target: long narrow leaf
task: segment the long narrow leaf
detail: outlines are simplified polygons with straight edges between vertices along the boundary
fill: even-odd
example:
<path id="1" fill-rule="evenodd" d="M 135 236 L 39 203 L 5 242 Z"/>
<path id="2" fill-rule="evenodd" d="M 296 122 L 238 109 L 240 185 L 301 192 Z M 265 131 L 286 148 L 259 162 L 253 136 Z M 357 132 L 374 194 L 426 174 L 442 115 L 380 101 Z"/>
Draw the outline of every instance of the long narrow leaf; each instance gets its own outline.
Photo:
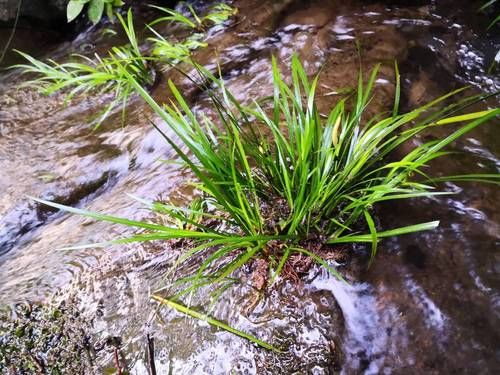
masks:
<path id="1" fill-rule="evenodd" d="M 250 341 L 263 348 L 274 351 L 280 353 L 282 351 L 270 344 L 257 338 L 254 336 L 232 327 L 227 324 L 222 322 L 175 302 L 157 295 L 153 295 L 152 298 L 153 299 L 161 304 L 171 307 L 179 312 L 199 320 L 205 321 L 210 324 L 214 326 L 246 339 Z"/>

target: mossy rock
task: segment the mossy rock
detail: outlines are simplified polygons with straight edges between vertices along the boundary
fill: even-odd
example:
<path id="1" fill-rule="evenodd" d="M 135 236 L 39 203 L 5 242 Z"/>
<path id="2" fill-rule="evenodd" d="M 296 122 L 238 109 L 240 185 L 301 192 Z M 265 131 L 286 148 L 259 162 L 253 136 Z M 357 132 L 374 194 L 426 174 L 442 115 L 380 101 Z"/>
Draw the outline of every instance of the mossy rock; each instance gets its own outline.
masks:
<path id="1" fill-rule="evenodd" d="M 90 336 L 91 324 L 81 317 L 75 303 L 63 301 L 44 305 L 24 304 L 17 305 L 13 311 L 2 313 L 0 317 L 0 374 L 31 374 L 35 373 L 50 374 L 91 374 L 96 372 L 93 363 L 93 351 L 92 340 Z"/>

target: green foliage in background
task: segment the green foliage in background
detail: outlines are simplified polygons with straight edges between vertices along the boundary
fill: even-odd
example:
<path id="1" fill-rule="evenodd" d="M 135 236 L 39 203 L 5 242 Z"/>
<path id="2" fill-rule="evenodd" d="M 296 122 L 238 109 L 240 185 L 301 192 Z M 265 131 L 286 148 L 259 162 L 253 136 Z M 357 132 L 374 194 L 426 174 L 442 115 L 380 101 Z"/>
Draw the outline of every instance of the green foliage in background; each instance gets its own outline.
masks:
<path id="1" fill-rule="evenodd" d="M 175 64 L 179 62 L 188 60 L 191 56 L 191 52 L 199 48 L 204 48 L 208 46 L 208 44 L 202 41 L 204 37 L 204 34 L 196 33 L 182 41 L 172 42 L 165 38 L 151 27 L 147 26 L 154 36 L 147 39 L 152 43 L 153 47 L 151 55 L 159 58 L 159 61 L 165 60 L 172 64 Z"/>
<path id="2" fill-rule="evenodd" d="M 68 22 L 71 22 L 81 14 L 85 6 L 87 7 L 87 15 L 90 21 L 95 24 L 99 22 L 105 12 L 109 19 L 113 22 L 114 16 L 114 12 L 113 8 L 124 6 L 124 2 L 121 0 L 69 0 L 67 7 L 67 18 Z"/>
<path id="3" fill-rule="evenodd" d="M 190 16 L 186 16 L 181 13 L 171 9 L 152 5 L 150 6 L 167 14 L 165 16 L 161 17 L 152 22 L 149 26 L 164 22 L 172 22 L 183 26 L 190 29 L 201 31 L 205 31 L 208 26 L 220 24 L 237 14 L 237 8 L 234 8 L 226 4 L 220 3 L 211 7 L 209 12 L 204 16 L 199 16 L 190 4 L 186 4 Z"/>

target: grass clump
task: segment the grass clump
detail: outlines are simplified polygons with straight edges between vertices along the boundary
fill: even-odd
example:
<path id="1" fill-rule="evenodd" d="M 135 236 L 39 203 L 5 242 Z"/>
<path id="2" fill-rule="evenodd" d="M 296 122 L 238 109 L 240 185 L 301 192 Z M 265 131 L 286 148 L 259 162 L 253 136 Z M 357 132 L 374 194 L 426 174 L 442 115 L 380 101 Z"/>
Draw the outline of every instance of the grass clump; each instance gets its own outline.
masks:
<path id="1" fill-rule="evenodd" d="M 142 229 L 139 234 L 112 242 L 123 243 L 184 238 L 191 240 L 191 245 L 177 261 L 173 269 L 195 258 L 198 268 L 189 275 L 176 281 L 178 288 L 172 300 L 197 291 L 209 284 L 216 296 L 235 282 L 234 275 L 237 270 L 257 258 L 265 259 L 269 264 L 271 282 L 278 278 L 291 254 L 305 254 L 340 278 L 336 270 L 329 265 L 315 249 L 342 243 L 371 243 L 371 262 L 375 256 L 378 243 L 382 238 L 433 229 L 440 223 L 433 221 L 379 231 L 373 212 L 374 206 L 385 201 L 418 198 L 451 193 L 436 190 L 435 182 L 450 180 L 478 180 L 499 183 L 499 175 L 478 175 L 441 177 L 435 180 L 425 173 L 428 163 L 446 155 L 445 147 L 468 132 L 498 116 L 500 109 L 463 114 L 458 114 L 481 97 L 470 97 L 445 106 L 464 90 L 459 89 L 407 113 L 399 114 L 399 78 L 397 74 L 397 92 L 393 112 L 366 119 L 366 110 L 372 97 L 372 89 L 378 73 L 377 66 L 365 83 L 360 77 L 350 110 L 347 99 L 340 99 L 325 117 L 317 109 L 315 96 L 319 77 L 309 80 L 297 56 L 292 58 L 290 83 L 286 82 L 273 58 L 274 91 L 270 99 L 246 106 L 237 101 L 221 80 L 202 67 L 196 66 L 201 75 L 214 89 L 206 88 L 218 118 L 214 120 L 195 114 L 172 82 L 168 84 L 174 99 L 169 105 L 159 105 L 124 66 L 122 72 L 135 90 L 178 137 L 176 142 L 157 126 L 159 131 L 185 165 L 198 179 L 197 187 L 203 195 L 188 209 L 157 202 L 150 204 L 150 210 L 166 216 L 180 225 L 165 225 L 134 221 L 80 210 L 42 201 L 54 207 L 102 220 Z M 459 123 L 446 137 L 417 145 L 409 152 L 394 160 L 397 151 L 423 131 Z"/>
<path id="2" fill-rule="evenodd" d="M 272 65 L 274 88 L 271 98 L 246 106 L 239 102 L 224 85 L 223 81 L 201 66 L 194 64 L 201 75 L 217 117 L 213 119 L 194 113 L 174 84 L 168 84 L 174 98 L 169 105 L 158 104 L 124 64 L 118 61 L 117 69 L 133 90 L 146 101 L 167 127 L 175 133 L 176 142 L 158 125 L 156 127 L 184 164 L 199 179 L 195 186 L 203 193 L 188 209 L 158 202 L 145 202 L 152 211 L 167 217 L 166 224 L 136 221 L 80 210 L 41 200 L 37 201 L 54 207 L 100 220 L 137 228 L 141 231 L 132 237 L 111 241 L 116 244 L 161 240 L 188 239 L 189 244 L 172 269 L 196 262 L 195 270 L 174 282 L 175 290 L 168 298 L 156 296 L 156 300 L 191 316 L 202 318 L 207 316 L 181 304 L 181 297 L 193 294 L 209 286 L 214 300 L 236 282 L 237 270 L 259 258 L 265 260 L 269 270 L 267 275 L 272 283 L 282 273 L 292 254 L 306 255 L 342 280 L 341 275 L 323 258 L 320 250 L 339 244 L 360 242 L 371 244 L 370 263 L 375 258 L 379 241 L 383 238 L 432 229 L 439 225 L 438 220 L 382 230 L 377 226 L 373 209 L 382 202 L 450 194 L 436 189 L 436 182 L 480 180 L 499 184 L 499 175 L 467 175 L 433 178 L 425 173 L 429 162 L 447 155 L 446 146 L 473 129 L 497 117 L 500 109 L 461 114 L 466 107 L 483 99 L 478 96 L 455 100 L 464 89 L 456 90 L 408 113 L 399 114 L 399 76 L 396 69 L 396 96 L 392 112 L 367 119 L 366 110 L 372 97 L 372 89 L 378 73 L 378 66 L 374 68 L 368 80 L 364 82 L 360 73 L 355 97 L 340 99 L 325 117 L 319 112 L 315 96 L 319 78 L 309 79 L 299 59 L 293 56 L 291 66 L 291 82 L 287 83 L 273 58 Z M 409 152 L 404 152 L 401 146 L 406 146 L 423 131 L 458 124 L 446 137 L 418 144 Z M 239 331 L 239 335 L 267 348 L 274 348 L 249 335 Z M 211 318 L 210 323 L 225 329 L 226 325 Z"/>
<path id="3" fill-rule="evenodd" d="M 194 233 L 215 233 L 230 237 L 212 243 L 204 242 L 192 253 L 209 246 L 219 246 L 218 255 L 228 254 L 240 246 L 240 255 L 226 265 L 220 276 L 225 277 L 247 261 L 265 250 L 278 270 L 291 252 L 312 253 L 300 245 L 311 239 L 329 244 L 371 241 L 373 258 L 379 238 L 431 229 L 439 224 L 435 221 L 378 232 L 372 217 L 372 207 L 378 203 L 390 200 L 424 197 L 448 193 L 435 190 L 432 179 L 423 172 L 430 161 L 446 155 L 445 147 L 464 134 L 498 115 L 499 109 L 453 116 L 458 111 L 479 98 L 472 97 L 440 109 L 434 109 L 463 90 L 453 92 L 408 113 L 398 114 L 398 99 L 396 99 L 393 114 L 366 120 L 363 116 L 370 101 L 378 67 L 373 70 L 366 85 L 360 77 L 353 109 L 348 111 L 345 99 L 339 101 L 325 119 L 320 114 L 315 103 L 315 94 L 318 78 L 309 80 L 298 58 L 294 57 L 291 66 L 292 84 L 286 83 L 273 59 L 274 94 L 270 103 L 258 104 L 248 107 L 239 103 L 215 76 L 198 66 L 202 74 L 218 87 L 219 93 L 209 91 L 219 120 L 215 122 L 206 117 L 198 118 L 191 110 L 173 83 L 168 83 L 177 103 L 161 107 L 137 83 L 134 87 L 189 150 L 189 156 L 162 131 L 166 140 L 200 181 L 198 185 L 207 204 L 228 216 L 221 219 L 237 231 L 225 232 L 210 231 L 196 223 Z M 467 122 L 445 138 L 421 144 L 397 161 L 388 161 L 388 156 L 408 141 L 427 129 L 459 122 Z M 285 244 L 277 254 L 268 252 L 269 242 L 278 240 Z M 498 174 L 471 177 L 498 183 Z M 156 209 L 172 215 L 173 209 L 156 205 Z M 359 235 L 360 225 L 366 227 L 370 233 Z M 206 269 L 218 257 L 213 257 L 201 268 Z M 417 182 L 414 175 L 424 176 Z M 200 277 L 210 275 L 199 272 Z"/>

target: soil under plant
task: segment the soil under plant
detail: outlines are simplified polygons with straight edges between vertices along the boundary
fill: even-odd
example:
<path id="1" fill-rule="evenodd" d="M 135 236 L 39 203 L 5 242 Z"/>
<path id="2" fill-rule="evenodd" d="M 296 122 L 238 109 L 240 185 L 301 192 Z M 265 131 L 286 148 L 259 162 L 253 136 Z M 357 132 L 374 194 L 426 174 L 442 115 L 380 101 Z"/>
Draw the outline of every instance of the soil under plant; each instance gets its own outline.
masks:
<path id="1" fill-rule="evenodd" d="M 241 281 L 248 284 L 256 291 L 263 292 L 270 287 L 271 276 L 270 269 L 276 268 L 277 263 L 283 256 L 288 245 L 286 241 L 270 240 L 263 249 L 261 255 L 252 260 L 246 267 L 244 276 Z M 347 245 L 328 245 L 326 236 L 313 236 L 299 242 L 300 246 L 327 261 L 332 261 L 336 264 L 346 264 L 352 256 L 352 247 Z M 294 286 L 303 283 L 303 276 L 307 274 L 315 263 L 311 257 L 299 253 L 288 256 L 280 275 L 280 282 L 291 282 Z M 276 200 L 274 206 L 270 203 L 262 203 L 262 211 L 269 230 L 275 230 L 275 224 L 280 220 L 279 210 L 288 211 L 282 201 Z M 196 243 L 188 239 L 173 239 L 168 241 L 167 247 L 186 253 L 195 247 Z M 202 262 L 203 256 L 213 253 L 215 249 L 209 249 L 204 253 L 194 258 L 184 267 L 179 267 L 178 274 L 182 275 L 188 269 L 193 267 L 193 263 Z M 221 228 L 226 224 L 216 219 L 202 219 L 199 224 L 211 228 Z M 161 222 L 162 216 L 156 216 L 151 220 Z M 245 307 L 245 316 L 249 311 Z"/>

